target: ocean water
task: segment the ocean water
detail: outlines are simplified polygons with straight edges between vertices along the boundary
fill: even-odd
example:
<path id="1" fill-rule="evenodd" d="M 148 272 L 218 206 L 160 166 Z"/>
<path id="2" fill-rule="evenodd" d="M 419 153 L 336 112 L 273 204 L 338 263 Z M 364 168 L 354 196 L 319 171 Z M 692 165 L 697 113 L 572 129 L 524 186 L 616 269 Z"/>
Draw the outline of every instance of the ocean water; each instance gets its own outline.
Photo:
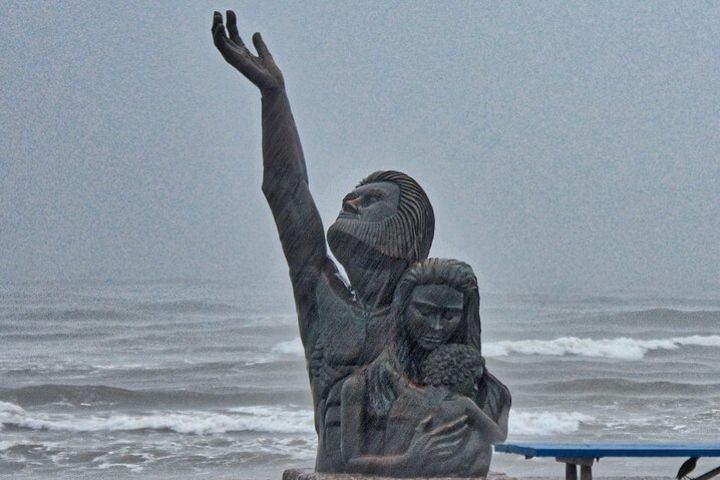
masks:
<path id="1" fill-rule="evenodd" d="M 34 283 L 0 286 L 0 475 L 16 478 L 188 478 L 279 479 L 284 468 L 312 466 L 316 447 L 308 382 L 289 289 L 272 290 L 218 282 L 85 283 Z M 598 441 L 668 440 L 717 441 L 720 412 L 720 294 L 667 295 L 625 292 L 600 296 L 576 295 L 485 294 L 482 298 L 483 348 L 489 369 L 509 386 L 513 395 L 509 440 Z M 595 470 L 604 475 L 650 474 L 672 476 L 683 459 L 658 460 L 603 459 Z M 552 460 L 532 460 L 496 453 L 492 469 L 514 475 L 559 475 L 563 468 Z M 698 470 L 714 466 L 712 460 L 702 460 Z"/>

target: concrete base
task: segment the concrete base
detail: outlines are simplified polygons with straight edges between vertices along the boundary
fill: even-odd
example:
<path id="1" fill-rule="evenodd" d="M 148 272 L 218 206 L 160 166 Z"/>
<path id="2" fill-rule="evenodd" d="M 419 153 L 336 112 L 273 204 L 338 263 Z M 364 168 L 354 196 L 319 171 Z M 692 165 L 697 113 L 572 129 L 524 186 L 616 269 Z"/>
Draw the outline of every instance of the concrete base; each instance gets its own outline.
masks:
<path id="1" fill-rule="evenodd" d="M 396 478 L 375 476 L 356 474 L 343 474 L 321 473 L 315 472 L 311 469 L 288 469 L 283 472 L 282 480 L 397 480 Z M 430 478 L 433 480 L 479 480 L 483 479 L 492 480 L 518 480 L 505 474 L 492 472 L 486 477 L 422 477 L 425 478 Z M 414 477 L 413 480 L 423 480 L 419 477 Z"/>

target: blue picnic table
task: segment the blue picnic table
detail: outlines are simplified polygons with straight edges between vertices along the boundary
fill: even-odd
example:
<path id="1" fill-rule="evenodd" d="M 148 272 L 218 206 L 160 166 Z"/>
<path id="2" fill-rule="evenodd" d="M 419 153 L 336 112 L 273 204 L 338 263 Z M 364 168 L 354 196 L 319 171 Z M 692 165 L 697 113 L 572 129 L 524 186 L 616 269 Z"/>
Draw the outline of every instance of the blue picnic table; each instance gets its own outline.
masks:
<path id="1" fill-rule="evenodd" d="M 625 443 L 504 443 L 495 445 L 495 451 L 522 455 L 527 458 L 540 457 L 553 457 L 558 461 L 566 464 L 566 480 L 577 480 L 577 466 L 581 468 L 581 480 L 592 480 L 592 463 L 604 457 L 720 457 L 720 443 Z M 694 480 L 706 480 L 720 474 L 720 466 L 698 477 Z"/>

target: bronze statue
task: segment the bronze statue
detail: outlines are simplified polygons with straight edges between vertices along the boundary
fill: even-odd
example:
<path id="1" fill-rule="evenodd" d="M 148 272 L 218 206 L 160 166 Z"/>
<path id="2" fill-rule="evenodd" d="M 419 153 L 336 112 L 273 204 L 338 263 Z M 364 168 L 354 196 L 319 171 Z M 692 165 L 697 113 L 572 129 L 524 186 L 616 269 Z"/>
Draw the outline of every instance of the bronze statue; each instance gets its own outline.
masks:
<path id="1" fill-rule="evenodd" d="M 263 176 L 262 190 L 271 208 L 289 267 L 299 319 L 300 334 L 309 364 L 310 381 L 314 401 L 316 429 L 319 437 L 317 471 L 339 471 L 343 469 L 340 448 L 339 408 L 341 380 L 359 367 L 372 361 L 382 349 L 387 334 L 389 305 L 398 279 L 411 262 L 427 257 L 434 233 L 434 215 L 430 203 L 421 187 L 411 178 L 403 173 L 391 171 L 373 173 L 343 199 L 341 213 L 328 232 L 328 244 L 346 271 L 352 288 L 344 283 L 335 265 L 328 256 L 322 222 L 309 190 L 306 167 L 300 142 L 284 86 L 284 78 L 258 32 L 252 37 L 258 56 L 252 55 L 238 34 L 235 13 L 227 11 L 227 36 L 220 12 L 215 12 L 212 30 L 215 44 L 225 59 L 259 88 L 262 94 Z"/>
<path id="2" fill-rule="evenodd" d="M 346 379 L 377 359 L 392 336 L 394 319 L 391 307 L 399 280 L 411 265 L 428 257 L 434 233 L 434 213 L 426 194 L 416 181 L 400 171 L 380 171 L 372 173 L 343 198 L 341 211 L 327 233 L 327 244 L 321 219 L 309 190 L 307 170 L 299 138 L 286 93 L 283 76 L 259 33 L 252 35 L 257 55 L 252 54 L 239 36 L 235 13 L 227 10 L 225 26 L 220 12 L 214 12 L 212 32 L 215 45 L 226 61 L 260 89 L 262 104 L 263 191 L 272 212 L 289 269 L 298 316 L 300 336 L 304 347 L 313 399 L 318 446 L 316 470 L 323 472 L 340 472 L 348 470 L 347 457 L 342 450 L 344 444 L 341 408 L 341 393 Z M 459 440 L 458 446 L 467 444 L 472 435 L 471 417 L 458 413 L 455 418 L 431 428 L 423 429 L 413 438 L 424 444 L 445 444 Z M 480 326 L 479 317 L 468 329 L 475 340 L 460 343 L 471 344 L 479 350 Z M 350 285 L 346 284 L 327 252 L 328 246 L 346 271 Z M 426 340 L 431 343 L 437 340 L 431 334 Z M 477 304 L 471 310 L 477 313 Z"/>
<path id="3" fill-rule="evenodd" d="M 416 263 L 407 270 L 396 289 L 392 309 L 396 324 L 394 340 L 377 359 L 344 382 L 342 394 L 342 449 L 347 471 L 391 476 L 486 475 L 491 459 L 491 444 L 506 439 L 508 415 L 511 399 L 509 391 L 486 370 L 480 352 L 479 298 L 476 278 L 468 264 L 454 260 L 428 259 Z M 441 429 L 444 435 L 433 435 Z"/>

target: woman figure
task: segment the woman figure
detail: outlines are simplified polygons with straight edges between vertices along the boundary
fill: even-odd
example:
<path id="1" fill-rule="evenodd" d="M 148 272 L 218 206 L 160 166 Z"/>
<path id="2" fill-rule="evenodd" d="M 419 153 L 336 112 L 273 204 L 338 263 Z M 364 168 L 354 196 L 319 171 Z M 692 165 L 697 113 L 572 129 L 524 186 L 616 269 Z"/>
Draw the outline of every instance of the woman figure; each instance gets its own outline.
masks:
<path id="1" fill-rule="evenodd" d="M 342 452 L 347 471 L 399 476 L 458 475 L 466 476 L 486 474 L 489 468 L 492 444 L 504 440 L 507 435 L 507 421 L 511 398 L 508 389 L 484 369 L 484 361 L 480 361 L 480 335 L 479 298 L 477 281 L 470 266 L 457 260 L 428 259 L 416 263 L 405 272 L 396 289 L 392 305 L 395 328 L 393 341 L 375 361 L 346 381 L 342 391 L 341 410 Z M 446 379 L 472 378 L 471 387 L 462 382 L 443 382 Z M 442 369 L 447 370 L 447 375 L 436 375 Z M 442 355 L 432 355 L 446 349 Z"/>

